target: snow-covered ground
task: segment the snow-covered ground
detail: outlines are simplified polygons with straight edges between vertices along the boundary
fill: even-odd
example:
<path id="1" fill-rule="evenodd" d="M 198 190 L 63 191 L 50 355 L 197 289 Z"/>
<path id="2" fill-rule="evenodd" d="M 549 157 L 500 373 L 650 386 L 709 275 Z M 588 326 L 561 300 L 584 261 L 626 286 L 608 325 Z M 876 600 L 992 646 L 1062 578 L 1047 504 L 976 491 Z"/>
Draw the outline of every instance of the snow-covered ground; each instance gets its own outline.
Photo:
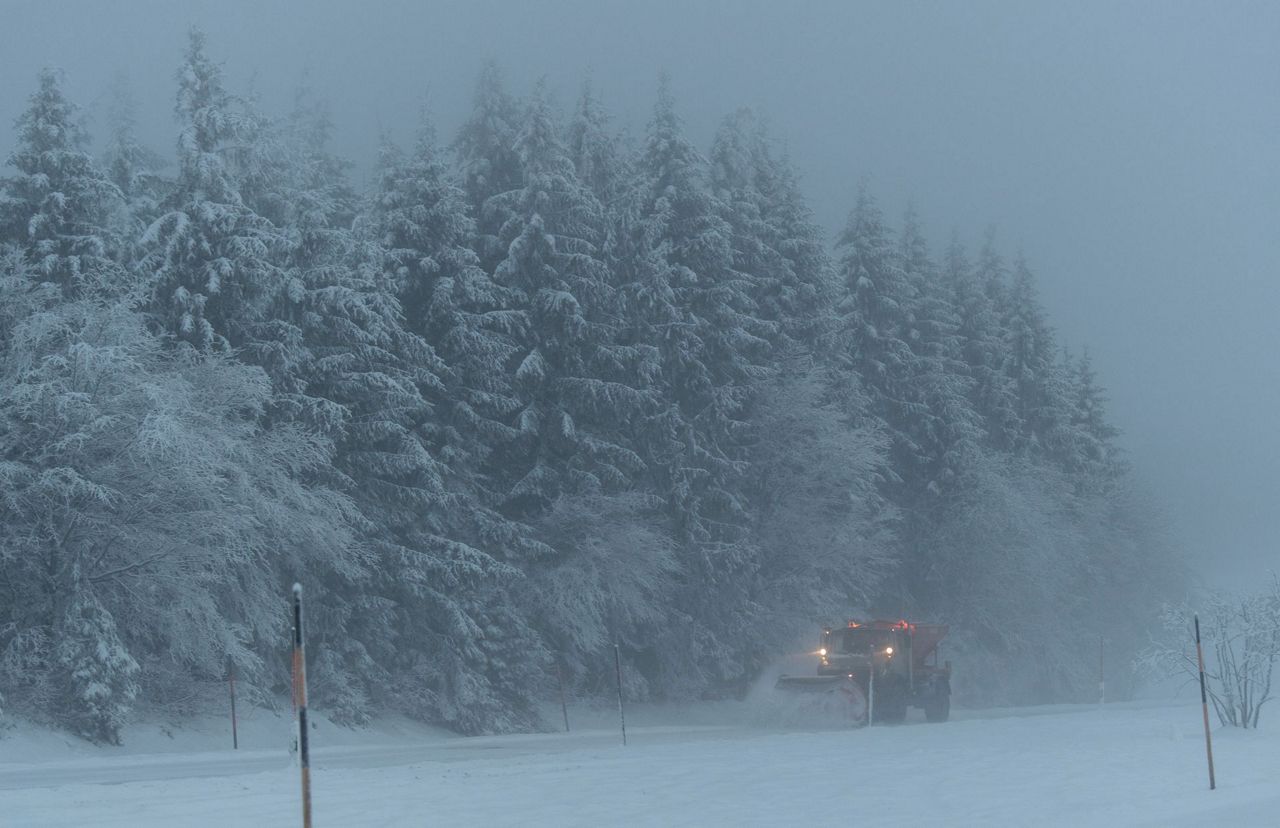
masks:
<path id="1" fill-rule="evenodd" d="M 313 796 L 316 826 L 527 825 L 641 825 L 1130 826 L 1280 826 L 1280 727 L 1252 733 L 1215 730 L 1218 791 L 1208 791 L 1198 699 L 1083 707 L 1048 707 L 976 712 L 958 711 L 946 725 L 918 722 L 863 730 L 791 731 L 760 727 L 746 705 L 703 705 L 676 711 L 659 708 L 629 709 L 628 746 L 618 739 L 616 709 L 573 710 L 574 733 L 462 738 L 403 722 L 385 722 L 367 731 L 346 731 L 320 718 L 313 734 Z M 56 734 L 18 726 L 0 737 L 0 824 L 20 826 L 274 826 L 298 824 L 298 774 L 286 754 L 289 720 L 258 711 L 242 727 L 242 750 L 232 753 L 225 723 L 212 718 L 172 733 L 153 726 L 132 729 L 125 749 L 94 748 Z"/>

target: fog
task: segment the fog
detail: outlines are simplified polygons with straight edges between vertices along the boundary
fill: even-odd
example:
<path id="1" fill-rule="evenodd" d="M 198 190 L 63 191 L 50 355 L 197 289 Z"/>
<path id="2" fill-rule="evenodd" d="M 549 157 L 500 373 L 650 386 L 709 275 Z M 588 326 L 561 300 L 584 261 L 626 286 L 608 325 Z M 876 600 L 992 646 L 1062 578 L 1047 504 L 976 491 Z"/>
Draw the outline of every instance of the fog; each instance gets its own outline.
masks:
<path id="1" fill-rule="evenodd" d="M 114 3 L 4 0 L 0 14 L 0 153 L 8 155 L 14 121 L 43 64 L 65 68 L 69 93 L 101 127 L 110 77 L 125 72 L 140 102 L 142 134 L 154 148 L 172 148 L 174 76 L 189 25 L 204 27 L 235 91 L 255 90 L 273 112 L 283 110 L 304 75 L 332 106 L 338 148 L 365 176 L 380 130 L 407 140 L 424 99 L 447 137 L 467 113 L 474 76 L 485 59 L 497 59 L 519 95 L 545 75 L 565 108 L 589 74 L 620 124 L 642 132 L 661 70 L 671 73 L 680 113 L 704 148 L 720 118 L 739 105 L 757 106 L 787 146 L 820 222 L 832 231 L 840 225 L 864 176 L 893 218 L 913 200 L 937 249 L 955 228 L 972 243 L 993 222 L 1007 250 L 1022 249 L 1037 272 L 1044 301 L 1064 343 L 1091 351 L 1135 469 L 1160 498 L 1203 577 L 1212 583 L 1242 583 L 1277 565 L 1280 512 L 1274 505 L 1280 456 L 1277 310 L 1280 306 L 1280 113 L 1275 92 L 1280 88 L 1280 7 L 1267 3 L 984 3 L 512 2 L 146 2 Z"/>

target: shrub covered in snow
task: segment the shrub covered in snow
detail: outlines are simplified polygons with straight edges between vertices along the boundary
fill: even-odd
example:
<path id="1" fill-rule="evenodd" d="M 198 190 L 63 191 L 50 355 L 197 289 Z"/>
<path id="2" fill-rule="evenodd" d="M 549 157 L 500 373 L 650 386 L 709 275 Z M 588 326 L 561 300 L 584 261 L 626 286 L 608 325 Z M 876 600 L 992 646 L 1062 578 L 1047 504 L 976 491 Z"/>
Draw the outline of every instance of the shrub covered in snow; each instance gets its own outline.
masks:
<path id="1" fill-rule="evenodd" d="M 1184 675 L 1197 681 L 1199 668 L 1194 642 L 1193 613 L 1199 614 L 1208 694 L 1221 724 L 1246 728 L 1257 728 L 1262 709 L 1272 699 L 1276 665 L 1280 660 L 1280 579 L 1274 579 L 1269 590 L 1251 594 L 1210 593 L 1204 600 L 1194 605 L 1166 609 L 1163 615 L 1165 636 L 1143 654 L 1143 662 L 1151 669 L 1165 675 Z"/>

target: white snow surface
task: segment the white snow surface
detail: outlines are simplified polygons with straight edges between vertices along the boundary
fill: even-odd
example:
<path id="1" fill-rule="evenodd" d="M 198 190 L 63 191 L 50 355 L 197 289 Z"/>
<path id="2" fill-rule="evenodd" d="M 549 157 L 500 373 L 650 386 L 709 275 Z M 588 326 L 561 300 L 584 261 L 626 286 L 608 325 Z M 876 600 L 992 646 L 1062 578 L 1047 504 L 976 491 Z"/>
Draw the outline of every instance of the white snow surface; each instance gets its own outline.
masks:
<path id="1" fill-rule="evenodd" d="M 1280 826 L 1280 727 L 1253 732 L 1217 728 L 1214 732 L 1218 790 L 1208 791 L 1200 706 L 1185 700 L 955 712 L 947 724 L 926 724 L 915 711 L 907 724 L 866 729 L 790 730 L 762 727 L 751 705 L 705 704 L 681 708 L 643 707 L 628 710 L 628 746 L 620 745 L 616 708 L 570 708 L 572 733 L 463 738 L 404 721 L 386 720 L 367 730 L 347 730 L 318 717 L 311 735 L 315 826 L 532 825 L 577 826 L 623 825 L 1100 826 Z M 299 774 L 287 754 L 290 718 L 256 710 L 241 725 L 241 750 L 232 752 L 226 720 L 210 718 L 173 730 L 151 724 L 130 728 L 122 748 L 100 748 L 21 724 L 0 734 L 0 822 L 17 826 L 278 826 L 299 824 Z M 560 721 L 557 707 L 547 721 Z"/>

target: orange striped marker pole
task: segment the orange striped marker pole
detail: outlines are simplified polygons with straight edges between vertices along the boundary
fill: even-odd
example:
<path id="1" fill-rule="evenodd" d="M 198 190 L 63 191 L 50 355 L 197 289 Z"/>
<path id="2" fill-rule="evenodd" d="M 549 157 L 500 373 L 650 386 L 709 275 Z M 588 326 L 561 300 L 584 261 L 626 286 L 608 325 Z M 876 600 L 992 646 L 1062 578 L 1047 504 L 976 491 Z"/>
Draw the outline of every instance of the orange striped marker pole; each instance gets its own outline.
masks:
<path id="1" fill-rule="evenodd" d="M 1205 675 L 1198 614 L 1194 616 L 1195 635 L 1199 672 L 1199 677 L 1202 700 L 1203 721 L 1206 741 L 1206 746 L 1210 791 L 1216 788 L 1211 740 L 1211 735 L 1207 705 L 1207 696 Z"/>
<path id="2" fill-rule="evenodd" d="M 295 685 L 298 731 L 298 745 L 301 775 L 302 816 L 303 828 L 312 828 L 307 717 L 307 698 L 302 619 L 302 586 L 296 582 L 293 587 L 293 609 L 294 631 L 293 666 Z"/>

